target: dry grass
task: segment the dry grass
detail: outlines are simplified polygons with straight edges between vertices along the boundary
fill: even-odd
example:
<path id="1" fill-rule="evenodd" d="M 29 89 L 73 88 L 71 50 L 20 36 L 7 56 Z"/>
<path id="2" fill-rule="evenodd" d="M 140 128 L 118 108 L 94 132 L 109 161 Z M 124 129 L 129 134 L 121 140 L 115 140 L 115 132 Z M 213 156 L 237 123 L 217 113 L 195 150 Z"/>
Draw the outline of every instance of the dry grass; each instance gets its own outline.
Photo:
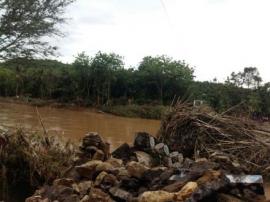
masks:
<path id="1" fill-rule="evenodd" d="M 65 141 L 58 137 L 52 136 L 48 137 L 35 133 L 28 133 L 21 129 L 11 132 L 0 132 L 0 168 L 2 172 L 2 179 L 8 180 L 8 184 L 12 183 L 16 185 L 16 181 L 22 180 L 26 182 L 26 187 L 28 182 L 28 186 L 37 186 L 45 182 L 50 183 L 54 179 L 62 176 L 65 169 L 72 164 L 76 149 L 74 145 L 68 141 Z"/>
<path id="2" fill-rule="evenodd" d="M 266 142 L 270 136 L 270 132 L 261 130 L 254 122 L 250 120 L 232 116 L 228 116 L 224 114 L 217 114 L 209 108 L 202 107 L 196 108 L 189 104 L 183 103 L 178 103 L 164 119 L 162 122 L 161 129 L 159 135 L 159 139 L 167 144 L 171 147 L 184 153 L 184 155 L 196 158 L 202 157 L 213 158 L 220 156 L 227 157 L 232 163 L 239 163 L 243 170 L 250 173 L 265 173 L 270 165 L 270 144 Z"/>

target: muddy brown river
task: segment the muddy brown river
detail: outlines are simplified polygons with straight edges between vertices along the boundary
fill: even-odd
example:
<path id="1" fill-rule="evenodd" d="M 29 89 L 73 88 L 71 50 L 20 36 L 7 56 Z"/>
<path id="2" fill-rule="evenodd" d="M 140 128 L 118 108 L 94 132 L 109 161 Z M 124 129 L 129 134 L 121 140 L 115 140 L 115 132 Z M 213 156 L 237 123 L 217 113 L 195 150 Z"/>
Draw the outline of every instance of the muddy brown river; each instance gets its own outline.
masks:
<path id="1" fill-rule="evenodd" d="M 47 107 L 40 107 L 38 110 L 46 128 L 51 135 L 58 135 L 63 136 L 74 141 L 79 141 L 88 131 L 95 131 L 99 133 L 111 144 L 112 148 L 115 148 L 124 142 L 132 143 L 135 133 L 139 131 L 145 131 L 156 135 L 160 125 L 160 121 L 135 118 L 127 118 L 115 116 L 109 114 L 97 113 L 90 109 L 83 108 L 75 109 L 63 109 Z M 20 127 L 26 128 L 35 131 L 42 131 L 38 116 L 35 107 L 30 106 L 28 105 L 0 102 L 0 127 L 4 126 L 9 128 Z M 270 200 L 270 182 L 268 180 L 265 187 L 266 197 Z"/>
<path id="2" fill-rule="evenodd" d="M 61 135 L 72 140 L 78 140 L 84 136 L 87 132 L 92 131 L 97 132 L 115 148 L 124 142 L 131 143 L 134 137 L 134 133 L 141 131 L 145 131 L 156 135 L 161 121 L 136 118 L 126 118 L 95 112 L 93 110 L 84 108 L 76 109 L 63 109 L 47 107 L 40 107 L 38 110 L 41 116 L 46 129 L 51 135 Z M 23 104 L 5 103 L 0 102 L 0 125 L 8 127 L 22 127 L 36 131 L 41 131 L 42 129 L 35 107 Z"/>

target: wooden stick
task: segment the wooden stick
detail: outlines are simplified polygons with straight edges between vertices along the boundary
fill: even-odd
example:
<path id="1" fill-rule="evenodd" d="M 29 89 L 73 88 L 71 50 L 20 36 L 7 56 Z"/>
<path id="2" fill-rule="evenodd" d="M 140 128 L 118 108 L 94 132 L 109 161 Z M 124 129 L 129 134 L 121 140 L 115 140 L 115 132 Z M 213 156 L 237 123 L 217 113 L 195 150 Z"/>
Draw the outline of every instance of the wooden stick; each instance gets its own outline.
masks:
<path id="1" fill-rule="evenodd" d="M 46 146 L 49 147 L 50 145 L 50 140 L 49 142 L 48 134 L 45 127 L 40 114 L 36 105 L 36 110 L 41 126 L 42 126 L 45 137 Z"/>
<path id="2" fill-rule="evenodd" d="M 44 125 L 42 119 L 38 110 L 37 105 L 36 107 L 36 112 L 38 116 L 40 123 L 43 129 L 45 135 L 47 136 L 48 135 Z"/>

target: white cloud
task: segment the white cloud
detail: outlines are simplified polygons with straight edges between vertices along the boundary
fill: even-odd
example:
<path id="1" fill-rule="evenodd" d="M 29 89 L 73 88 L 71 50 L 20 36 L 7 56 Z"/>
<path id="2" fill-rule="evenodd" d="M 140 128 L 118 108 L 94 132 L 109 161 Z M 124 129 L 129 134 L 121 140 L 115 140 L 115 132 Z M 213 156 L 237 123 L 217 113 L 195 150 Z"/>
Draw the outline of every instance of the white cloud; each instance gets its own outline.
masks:
<path id="1" fill-rule="evenodd" d="M 99 50 L 108 52 L 112 51 L 124 56 L 125 60 L 127 66 L 136 66 L 143 56 L 149 55 L 166 54 L 180 60 L 186 60 L 186 62 L 196 67 L 195 74 L 199 80 L 210 80 L 215 77 L 222 81 L 233 71 L 238 71 L 242 69 L 246 66 L 254 66 L 258 67 L 265 81 L 270 81 L 270 71 L 267 69 L 270 64 L 270 59 L 268 55 L 270 47 L 270 30 L 269 26 L 270 16 L 269 7 L 270 9 L 270 0 L 163 0 L 165 8 L 162 7 L 161 0 L 78 0 L 75 4 L 68 9 L 67 16 L 73 18 L 68 25 L 64 26 L 64 30 L 69 33 L 67 37 L 58 42 L 62 56 L 60 59 L 70 62 L 73 60 L 73 56 L 82 51 L 86 51 L 88 54 L 92 55 Z"/>

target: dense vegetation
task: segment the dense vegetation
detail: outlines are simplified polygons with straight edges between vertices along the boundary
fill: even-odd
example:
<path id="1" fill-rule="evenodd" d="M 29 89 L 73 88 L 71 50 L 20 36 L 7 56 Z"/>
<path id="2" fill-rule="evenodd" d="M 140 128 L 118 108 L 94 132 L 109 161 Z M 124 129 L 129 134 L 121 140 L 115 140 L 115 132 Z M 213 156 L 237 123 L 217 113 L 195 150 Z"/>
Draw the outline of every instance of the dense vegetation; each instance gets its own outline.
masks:
<path id="1" fill-rule="evenodd" d="M 142 59 L 137 68 L 124 68 L 123 57 L 113 53 L 110 54 L 99 52 L 93 57 L 89 57 L 84 53 L 79 54 L 72 64 L 64 64 L 60 62 L 51 60 L 37 60 L 15 59 L 10 60 L 1 64 L 0 73 L 0 96 L 20 96 L 32 98 L 51 99 L 61 102 L 75 103 L 79 105 L 94 106 L 129 105 L 133 104 L 146 105 L 169 105 L 173 99 L 179 98 L 183 100 L 203 100 L 209 104 L 218 111 L 223 111 L 242 102 L 246 103 L 250 112 L 257 112 L 266 115 L 270 114 L 270 100 L 269 83 L 262 85 L 262 81 L 257 68 L 251 67 L 245 68 L 243 72 L 235 73 L 233 72 L 224 83 L 210 82 L 204 82 L 194 81 L 194 69 L 183 61 L 174 60 L 166 56 L 160 56 L 154 57 L 148 56 Z"/>

